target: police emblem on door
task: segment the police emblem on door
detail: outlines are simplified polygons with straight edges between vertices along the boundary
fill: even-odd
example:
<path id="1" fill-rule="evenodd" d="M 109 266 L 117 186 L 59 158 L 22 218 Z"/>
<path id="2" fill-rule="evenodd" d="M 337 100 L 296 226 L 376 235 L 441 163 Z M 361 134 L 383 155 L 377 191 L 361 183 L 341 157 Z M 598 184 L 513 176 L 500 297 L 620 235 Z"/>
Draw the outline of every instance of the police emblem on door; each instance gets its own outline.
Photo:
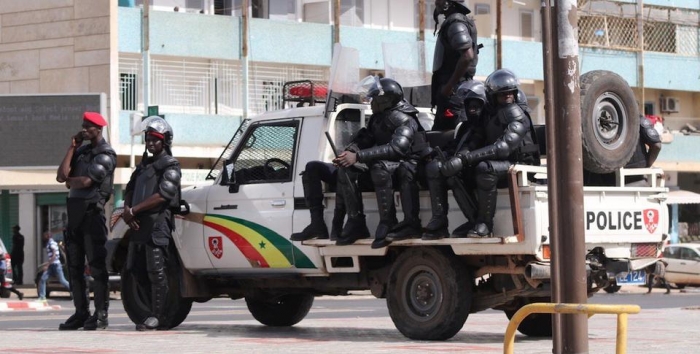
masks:
<path id="1" fill-rule="evenodd" d="M 208 243 L 210 251 L 215 258 L 219 259 L 222 257 L 223 253 L 223 248 L 222 237 L 220 236 L 210 236 L 208 239 Z"/>
<path id="2" fill-rule="evenodd" d="M 644 223 L 646 228 L 650 233 L 654 233 L 656 230 L 658 226 L 659 218 L 659 214 L 658 210 L 652 209 L 647 209 L 643 211 L 643 213 Z"/>

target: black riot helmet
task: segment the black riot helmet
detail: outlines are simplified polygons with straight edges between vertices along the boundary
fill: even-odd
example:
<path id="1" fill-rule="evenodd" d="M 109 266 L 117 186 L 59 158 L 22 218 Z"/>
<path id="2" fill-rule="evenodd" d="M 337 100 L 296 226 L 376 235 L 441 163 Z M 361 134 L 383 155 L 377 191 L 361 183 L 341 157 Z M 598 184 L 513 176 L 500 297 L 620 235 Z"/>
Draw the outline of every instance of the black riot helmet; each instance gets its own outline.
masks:
<path id="1" fill-rule="evenodd" d="M 154 116 L 146 118 L 141 124 L 142 129 L 146 135 L 154 135 L 162 138 L 164 145 L 168 147 L 172 147 L 173 137 L 173 130 L 171 126 L 162 118 L 158 116 Z"/>
<path id="2" fill-rule="evenodd" d="M 375 80 L 375 84 L 370 87 L 367 93 L 367 97 L 371 99 L 371 106 L 373 113 L 379 113 L 394 107 L 404 99 L 403 90 L 399 83 L 392 79 L 386 78 L 383 78 Z"/>
<path id="3" fill-rule="evenodd" d="M 499 69 L 490 74 L 485 81 L 486 93 L 491 104 L 497 104 L 495 94 L 515 91 L 514 95 L 517 97 L 520 86 L 519 80 L 513 72 L 507 69 Z"/>
<path id="4" fill-rule="evenodd" d="M 480 80 L 470 80 L 462 83 L 456 90 L 456 95 L 463 103 L 465 112 L 468 118 L 472 119 L 480 116 L 483 109 L 487 101 L 485 85 Z M 477 101 L 479 104 L 479 108 L 470 108 L 472 105 L 472 101 Z"/>

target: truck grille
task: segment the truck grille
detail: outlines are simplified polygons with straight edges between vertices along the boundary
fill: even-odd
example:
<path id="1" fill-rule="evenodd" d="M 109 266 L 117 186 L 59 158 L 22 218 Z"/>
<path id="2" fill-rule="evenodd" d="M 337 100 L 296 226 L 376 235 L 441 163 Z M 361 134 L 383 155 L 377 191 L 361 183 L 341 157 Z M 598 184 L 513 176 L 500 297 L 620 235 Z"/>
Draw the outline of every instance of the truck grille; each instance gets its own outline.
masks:
<path id="1" fill-rule="evenodd" d="M 652 257 L 656 258 L 659 254 L 659 248 L 657 243 L 641 243 L 637 244 L 632 244 L 631 249 L 631 257 L 634 258 Z"/>

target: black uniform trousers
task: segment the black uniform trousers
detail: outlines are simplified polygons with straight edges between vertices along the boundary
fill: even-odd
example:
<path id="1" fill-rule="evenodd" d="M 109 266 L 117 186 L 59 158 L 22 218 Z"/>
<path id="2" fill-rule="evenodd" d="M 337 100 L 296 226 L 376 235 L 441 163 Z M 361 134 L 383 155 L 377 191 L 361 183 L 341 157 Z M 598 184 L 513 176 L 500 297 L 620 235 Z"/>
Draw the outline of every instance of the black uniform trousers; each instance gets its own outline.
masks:
<path id="1" fill-rule="evenodd" d="M 86 283 L 84 272 L 86 257 L 90 269 L 90 273 L 93 279 L 94 301 L 95 311 L 108 310 L 109 300 L 108 275 L 106 265 L 107 252 L 105 246 L 108 232 L 104 212 L 96 208 L 88 209 L 80 225 L 67 235 L 66 241 L 71 291 L 76 309 L 76 313 L 87 313 L 89 309 Z"/>

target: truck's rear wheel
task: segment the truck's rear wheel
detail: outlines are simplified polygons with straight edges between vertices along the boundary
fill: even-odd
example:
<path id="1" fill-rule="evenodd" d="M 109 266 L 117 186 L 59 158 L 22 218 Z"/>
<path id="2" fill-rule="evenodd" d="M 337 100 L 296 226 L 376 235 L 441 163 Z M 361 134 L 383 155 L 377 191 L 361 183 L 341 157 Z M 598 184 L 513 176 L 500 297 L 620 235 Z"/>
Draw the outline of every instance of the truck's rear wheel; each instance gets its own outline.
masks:
<path id="1" fill-rule="evenodd" d="M 392 267 L 387 288 L 387 303 L 390 315 L 397 329 L 407 338 L 419 340 L 445 340 L 451 338 L 461 330 L 468 316 L 471 307 L 472 291 L 472 280 L 469 271 L 458 258 L 434 248 L 413 248 L 407 250 L 400 255 Z"/>
<path id="2" fill-rule="evenodd" d="M 532 337 L 551 337 L 553 333 L 552 322 L 553 324 L 553 316 L 550 314 L 534 313 L 527 316 L 520 324 L 517 329 L 522 334 Z M 538 302 L 550 302 L 550 299 L 532 299 L 529 301 L 524 301 L 515 309 L 504 310 L 507 317 L 511 319 L 519 309 L 529 303 Z"/>
<path id="3" fill-rule="evenodd" d="M 147 277 L 144 273 L 145 278 L 138 276 L 123 266 L 121 276 L 121 295 L 122 301 L 125 311 L 132 322 L 136 324 L 142 323 L 151 313 L 151 292 Z M 159 328 L 166 329 L 170 329 L 178 326 L 185 320 L 191 309 L 192 303 L 192 299 L 184 298 L 180 295 L 180 267 L 175 248 L 171 247 L 170 255 L 166 269 L 169 290 L 164 311 L 164 317 L 161 322 Z"/>
<path id="4" fill-rule="evenodd" d="M 610 173 L 624 166 L 631 158 L 638 144 L 639 128 L 639 113 L 633 91 L 622 77 L 612 72 L 601 70 L 584 73 L 580 79 L 582 143 L 583 151 L 583 167 L 588 171 L 596 173 Z"/>
<path id="5" fill-rule="evenodd" d="M 249 310 L 252 315 L 256 320 L 265 325 L 275 327 L 285 327 L 292 326 L 304 319 L 313 305 L 314 297 L 312 294 L 287 294 L 273 297 L 256 296 L 254 297 L 245 297 L 246 303 Z"/>

